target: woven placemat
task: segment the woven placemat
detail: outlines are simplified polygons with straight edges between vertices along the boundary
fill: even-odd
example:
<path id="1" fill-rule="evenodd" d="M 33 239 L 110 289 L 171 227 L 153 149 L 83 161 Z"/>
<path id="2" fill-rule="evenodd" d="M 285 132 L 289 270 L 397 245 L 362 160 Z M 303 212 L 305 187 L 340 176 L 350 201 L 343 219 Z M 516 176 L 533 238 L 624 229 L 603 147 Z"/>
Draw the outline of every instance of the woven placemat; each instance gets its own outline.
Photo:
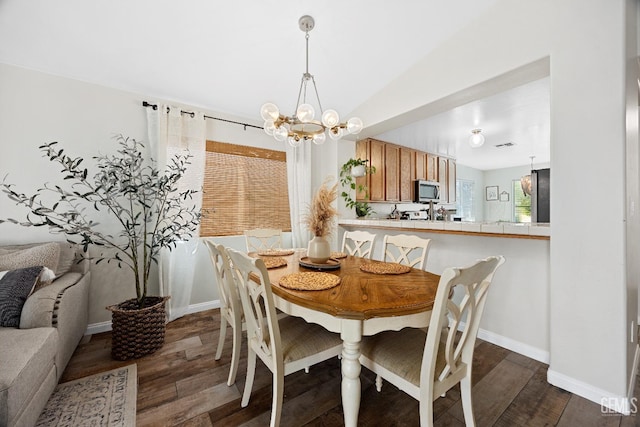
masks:
<path id="1" fill-rule="evenodd" d="M 336 259 L 340 259 L 345 258 L 349 255 L 347 253 L 343 252 L 331 252 L 330 257 Z"/>
<path id="2" fill-rule="evenodd" d="M 294 250 L 273 249 L 269 249 L 271 250 L 263 250 L 256 253 L 260 256 L 286 256 L 290 255 L 294 253 Z"/>
<path id="3" fill-rule="evenodd" d="M 340 277 L 332 274 L 320 272 L 301 272 L 287 275 L 282 277 L 279 282 L 280 286 L 288 289 L 299 290 L 324 290 L 332 288 L 340 284 Z"/>
<path id="4" fill-rule="evenodd" d="M 266 268 L 269 269 L 281 267 L 287 265 L 287 261 L 283 258 L 279 257 L 264 257 L 266 258 L 261 258 L 265 264 Z"/>
<path id="5" fill-rule="evenodd" d="M 382 262 L 368 262 L 360 266 L 360 269 L 365 272 L 376 274 L 402 274 L 407 273 L 411 271 L 411 267 L 404 265 L 396 263 Z"/>

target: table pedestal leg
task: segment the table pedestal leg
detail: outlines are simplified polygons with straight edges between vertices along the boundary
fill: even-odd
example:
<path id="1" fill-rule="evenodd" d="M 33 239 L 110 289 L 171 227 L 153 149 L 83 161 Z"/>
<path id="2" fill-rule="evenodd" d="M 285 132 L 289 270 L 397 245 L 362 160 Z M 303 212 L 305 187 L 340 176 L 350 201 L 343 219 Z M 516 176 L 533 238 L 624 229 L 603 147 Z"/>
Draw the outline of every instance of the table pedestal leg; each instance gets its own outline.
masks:
<path id="1" fill-rule="evenodd" d="M 359 359 L 360 353 L 361 326 L 359 322 L 353 322 L 357 325 L 351 325 L 351 328 L 343 328 L 342 337 L 343 341 L 342 360 L 341 364 L 342 372 L 342 391 L 341 389 L 345 426 L 348 427 L 356 427 L 357 425 L 361 393 L 360 373 L 361 367 Z"/>

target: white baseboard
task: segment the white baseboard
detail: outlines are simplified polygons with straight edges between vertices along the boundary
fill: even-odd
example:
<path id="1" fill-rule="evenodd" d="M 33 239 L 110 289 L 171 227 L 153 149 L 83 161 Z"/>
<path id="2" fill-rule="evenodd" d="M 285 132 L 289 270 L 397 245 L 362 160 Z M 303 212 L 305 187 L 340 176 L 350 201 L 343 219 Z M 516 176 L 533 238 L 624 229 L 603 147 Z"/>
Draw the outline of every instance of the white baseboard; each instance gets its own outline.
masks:
<path id="1" fill-rule="evenodd" d="M 213 300 L 215 301 L 210 301 L 202 303 L 194 304 L 188 306 L 186 314 L 191 314 L 211 309 L 220 308 L 220 301 L 218 300 Z"/>
<path id="2" fill-rule="evenodd" d="M 550 359 L 549 352 L 509 338 L 479 328 L 478 334 L 478 338 L 491 343 L 518 353 L 535 360 L 548 364 Z"/>
<path id="3" fill-rule="evenodd" d="M 185 314 L 191 314 L 211 309 L 220 308 L 220 300 L 214 300 L 212 301 L 189 305 Z M 99 333 L 111 331 L 112 330 L 111 321 L 106 321 L 88 325 L 85 335 L 91 335 Z"/>
<path id="4" fill-rule="evenodd" d="M 111 331 L 112 327 L 111 326 L 111 321 L 108 321 L 104 322 L 97 323 L 91 324 L 89 324 L 85 333 L 85 335 L 91 335 L 99 333 Z"/>
<path id="5" fill-rule="evenodd" d="M 555 371 L 548 369 L 547 374 L 547 380 L 550 384 L 563 389 L 593 402 L 601 405 L 601 410 L 603 414 L 611 414 L 620 413 L 624 415 L 630 415 L 633 401 L 634 413 L 636 409 L 636 405 L 634 401 L 624 396 L 614 395 L 611 393 Z"/>

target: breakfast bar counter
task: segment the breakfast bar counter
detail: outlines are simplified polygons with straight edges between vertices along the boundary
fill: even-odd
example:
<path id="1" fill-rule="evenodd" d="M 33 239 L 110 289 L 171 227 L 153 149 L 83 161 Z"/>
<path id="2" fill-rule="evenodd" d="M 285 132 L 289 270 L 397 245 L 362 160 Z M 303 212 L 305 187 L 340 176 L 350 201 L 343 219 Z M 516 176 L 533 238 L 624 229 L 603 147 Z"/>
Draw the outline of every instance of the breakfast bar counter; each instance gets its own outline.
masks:
<path id="1" fill-rule="evenodd" d="M 376 219 L 342 219 L 337 223 L 344 228 L 359 228 L 388 229 L 397 231 L 438 233 L 468 235 L 474 235 L 490 237 L 517 238 L 545 240 L 549 240 L 551 231 L 550 224 L 546 223 L 531 224 L 527 223 L 493 222 L 470 222 L 448 221 L 406 220 Z"/>

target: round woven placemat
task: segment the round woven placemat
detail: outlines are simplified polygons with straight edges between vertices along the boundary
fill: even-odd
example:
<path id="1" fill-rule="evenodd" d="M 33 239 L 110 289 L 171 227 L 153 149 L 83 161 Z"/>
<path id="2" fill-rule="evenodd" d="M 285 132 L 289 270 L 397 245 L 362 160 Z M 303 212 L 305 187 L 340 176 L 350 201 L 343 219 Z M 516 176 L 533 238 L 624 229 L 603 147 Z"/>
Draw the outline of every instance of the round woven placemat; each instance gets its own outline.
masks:
<path id="1" fill-rule="evenodd" d="M 349 255 L 347 253 L 343 252 L 331 252 L 330 257 L 336 259 L 340 259 L 345 258 Z"/>
<path id="2" fill-rule="evenodd" d="M 396 263 L 382 262 L 368 262 L 360 266 L 360 269 L 365 272 L 376 274 L 400 274 L 407 273 L 411 271 L 411 267 L 404 265 Z"/>
<path id="3" fill-rule="evenodd" d="M 285 256 L 290 255 L 294 253 L 294 250 L 293 250 L 271 249 L 269 250 L 263 250 L 256 253 L 260 256 Z"/>
<path id="4" fill-rule="evenodd" d="M 324 290 L 332 288 L 340 284 L 340 277 L 332 274 L 320 272 L 301 272 L 287 275 L 282 277 L 279 282 L 280 286 L 288 289 L 299 290 Z"/>
<path id="5" fill-rule="evenodd" d="M 261 258 L 265 264 L 266 268 L 269 269 L 281 267 L 287 265 L 287 261 L 283 258 L 279 257 L 264 257 L 266 258 Z"/>

